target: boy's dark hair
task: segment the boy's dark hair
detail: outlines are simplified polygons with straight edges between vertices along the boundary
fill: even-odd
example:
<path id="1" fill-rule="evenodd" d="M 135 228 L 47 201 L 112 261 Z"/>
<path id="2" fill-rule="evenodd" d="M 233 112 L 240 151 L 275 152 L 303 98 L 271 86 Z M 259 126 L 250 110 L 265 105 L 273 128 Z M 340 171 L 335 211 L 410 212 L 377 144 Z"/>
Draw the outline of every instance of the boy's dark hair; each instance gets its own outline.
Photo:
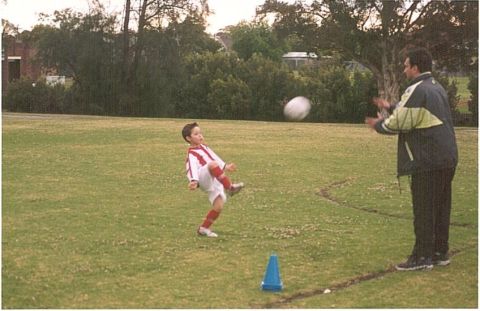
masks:
<path id="1" fill-rule="evenodd" d="M 406 51 L 406 57 L 408 57 L 410 62 L 410 66 L 412 67 L 416 65 L 421 73 L 425 72 L 432 71 L 432 57 L 428 50 L 424 48 L 413 48 Z"/>
<path id="2" fill-rule="evenodd" d="M 182 130 L 182 137 L 183 137 L 185 141 L 189 142 L 186 138 L 187 136 L 191 136 L 192 129 L 199 126 L 197 122 L 195 122 L 193 123 L 186 124 Z"/>

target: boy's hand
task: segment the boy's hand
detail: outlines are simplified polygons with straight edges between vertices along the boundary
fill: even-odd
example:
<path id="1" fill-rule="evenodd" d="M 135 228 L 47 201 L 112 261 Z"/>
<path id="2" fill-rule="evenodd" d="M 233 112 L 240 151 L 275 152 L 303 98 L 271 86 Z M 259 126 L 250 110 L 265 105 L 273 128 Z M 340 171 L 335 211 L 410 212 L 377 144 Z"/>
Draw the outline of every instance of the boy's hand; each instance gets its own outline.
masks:
<path id="1" fill-rule="evenodd" d="M 198 181 L 191 181 L 188 186 L 189 190 L 195 190 L 198 186 Z"/>
<path id="2" fill-rule="evenodd" d="M 232 172 L 236 171 L 236 168 L 237 170 L 236 164 L 232 163 L 230 163 L 226 165 L 225 168 L 226 171 Z"/>

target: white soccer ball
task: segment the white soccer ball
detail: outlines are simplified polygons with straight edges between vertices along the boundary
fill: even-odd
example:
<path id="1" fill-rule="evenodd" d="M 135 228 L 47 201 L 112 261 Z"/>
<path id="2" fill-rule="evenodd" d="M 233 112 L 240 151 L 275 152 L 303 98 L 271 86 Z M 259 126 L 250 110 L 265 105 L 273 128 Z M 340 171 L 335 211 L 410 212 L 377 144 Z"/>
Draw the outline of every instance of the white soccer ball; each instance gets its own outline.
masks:
<path id="1" fill-rule="evenodd" d="M 309 113 L 311 108 L 311 104 L 308 98 L 302 96 L 298 96 L 290 100 L 284 107 L 284 114 L 287 119 L 293 121 L 299 121 L 304 119 Z"/>

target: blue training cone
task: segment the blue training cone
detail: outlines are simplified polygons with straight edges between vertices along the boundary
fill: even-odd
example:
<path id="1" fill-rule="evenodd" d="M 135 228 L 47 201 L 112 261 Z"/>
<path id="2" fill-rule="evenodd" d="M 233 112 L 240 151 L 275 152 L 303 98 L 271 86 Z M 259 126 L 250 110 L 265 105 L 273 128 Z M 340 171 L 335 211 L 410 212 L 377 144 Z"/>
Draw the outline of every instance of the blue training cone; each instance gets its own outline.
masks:
<path id="1" fill-rule="evenodd" d="M 283 284 L 280 277 L 280 273 L 279 268 L 277 255 L 273 253 L 270 257 L 262 284 L 261 286 L 263 291 L 281 291 L 283 287 Z"/>

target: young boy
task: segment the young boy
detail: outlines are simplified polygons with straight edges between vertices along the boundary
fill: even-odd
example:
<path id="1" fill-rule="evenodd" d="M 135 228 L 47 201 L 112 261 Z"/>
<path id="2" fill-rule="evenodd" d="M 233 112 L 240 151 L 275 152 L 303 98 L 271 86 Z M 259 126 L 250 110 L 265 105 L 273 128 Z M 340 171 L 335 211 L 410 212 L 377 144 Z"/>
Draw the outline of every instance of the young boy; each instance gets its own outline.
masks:
<path id="1" fill-rule="evenodd" d="M 196 122 L 185 125 L 182 131 L 182 136 L 190 145 L 187 156 L 186 163 L 187 177 L 189 181 L 188 189 L 193 190 L 199 187 L 208 194 L 212 207 L 205 219 L 196 232 L 200 235 L 210 237 L 217 237 L 218 235 L 210 230 L 210 227 L 220 214 L 226 201 L 225 189 L 229 195 L 233 195 L 239 192 L 244 187 L 243 183 L 232 184 L 229 178 L 223 173 L 226 171 L 232 172 L 236 170 L 236 165 L 232 163 L 227 164 L 207 146 L 203 144 L 204 138 L 199 126 Z"/>

